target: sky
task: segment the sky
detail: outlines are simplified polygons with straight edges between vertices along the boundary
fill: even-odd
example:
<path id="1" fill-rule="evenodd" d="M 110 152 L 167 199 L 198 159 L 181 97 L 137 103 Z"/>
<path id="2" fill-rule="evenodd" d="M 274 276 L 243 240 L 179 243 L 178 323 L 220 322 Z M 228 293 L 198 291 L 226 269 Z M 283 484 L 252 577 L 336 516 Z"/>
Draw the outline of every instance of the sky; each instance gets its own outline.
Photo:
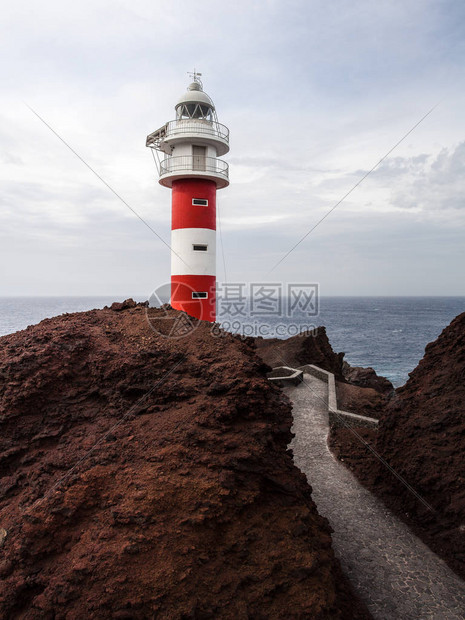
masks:
<path id="1" fill-rule="evenodd" d="M 18 0 L 3 7 L 0 25 L 0 295 L 107 295 L 145 297 L 170 279 L 170 250 L 35 116 L 31 107 L 169 244 L 171 192 L 158 184 L 156 168 L 144 138 L 174 116 L 174 105 L 189 84 L 188 71 L 200 70 L 205 90 L 215 102 L 219 121 L 230 128 L 230 186 L 218 192 L 221 234 L 218 245 L 218 282 L 319 283 L 321 295 L 465 295 L 465 81 L 465 3 L 461 0 L 237 0 L 233 3 L 205 0 L 43 1 L 39 4 Z M 354 191 L 275 268 L 277 262 L 433 108 L 431 112 Z"/>

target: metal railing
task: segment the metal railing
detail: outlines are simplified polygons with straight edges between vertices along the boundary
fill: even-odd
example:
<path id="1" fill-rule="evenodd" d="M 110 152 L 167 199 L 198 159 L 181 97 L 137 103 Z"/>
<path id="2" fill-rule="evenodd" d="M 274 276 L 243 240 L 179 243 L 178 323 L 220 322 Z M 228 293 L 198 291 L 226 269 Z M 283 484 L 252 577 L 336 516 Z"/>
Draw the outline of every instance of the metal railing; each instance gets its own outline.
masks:
<path id="1" fill-rule="evenodd" d="M 166 140 L 179 134 L 202 134 L 218 138 L 225 142 L 229 143 L 229 129 L 225 126 L 215 121 L 195 120 L 186 120 L 181 119 L 170 121 L 166 124 L 166 134 L 163 136 Z"/>
<path id="2" fill-rule="evenodd" d="M 168 174 L 174 174 L 183 172 L 206 173 L 221 177 L 228 180 L 229 176 L 229 165 L 224 161 L 213 157 L 193 156 L 176 156 L 167 158 L 162 161 L 160 165 L 160 176 Z"/>

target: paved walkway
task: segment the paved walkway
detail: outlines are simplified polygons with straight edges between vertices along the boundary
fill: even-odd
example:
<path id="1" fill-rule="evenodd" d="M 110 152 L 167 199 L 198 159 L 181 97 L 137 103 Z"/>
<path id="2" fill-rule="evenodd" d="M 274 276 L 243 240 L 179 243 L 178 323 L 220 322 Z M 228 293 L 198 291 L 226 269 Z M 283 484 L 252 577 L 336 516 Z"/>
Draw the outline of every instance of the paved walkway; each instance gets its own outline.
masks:
<path id="1" fill-rule="evenodd" d="M 368 491 L 360 485 L 348 469 L 333 457 L 327 446 L 328 420 L 326 404 L 327 384 L 305 373 L 304 382 L 298 386 L 285 388 L 285 392 L 293 402 L 294 432 L 296 436 L 291 445 L 294 452 L 294 463 L 306 474 L 313 489 L 313 497 L 321 514 L 327 517 L 334 531 L 333 546 L 346 574 L 376 620 L 463 620 L 465 616 L 465 583 L 440 559 Z"/>

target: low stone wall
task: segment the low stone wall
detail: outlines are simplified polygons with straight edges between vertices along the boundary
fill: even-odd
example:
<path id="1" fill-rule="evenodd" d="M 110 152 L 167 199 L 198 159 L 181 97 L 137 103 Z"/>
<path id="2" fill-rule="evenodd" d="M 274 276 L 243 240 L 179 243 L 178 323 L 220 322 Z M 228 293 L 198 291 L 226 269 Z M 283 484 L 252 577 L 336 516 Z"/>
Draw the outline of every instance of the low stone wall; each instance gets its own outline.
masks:
<path id="1" fill-rule="evenodd" d="M 338 409 L 337 402 L 336 386 L 334 374 L 313 365 L 303 365 L 298 369 L 328 383 L 328 412 L 329 424 L 334 427 L 345 427 L 350 426 L 357 427 L 378 428 L 378 420 L 373 418 L 356 414 Z"/>
<path id="2" fill-rule="evenodd" d="M 289 384 L 297 385 L 303 381 L 303 371 L 299 369 L 296 369 L 285 366 L 275 367 L 271 372 L 267 373 L 268 380 L 282 387 L 284 387 Z"/>
<path id="3" fill-rule="evenodd" d="M 328 377 L 331 373 L 328 372 L 316 366 L 312 365 L 306 365 L 299 367 L 299 369 L 306 373 L 310 374 L 315 377 L 326 382 L 328 382 Z"/>
<path id="4" fill-rule="evenodd" d="M 330 427 L 348 427 L 346 426 L 355 427 L 378 428 L 378 420 L 376 419 L 340 410 L 333 411 L 328 408 L 328 416 Z"/>

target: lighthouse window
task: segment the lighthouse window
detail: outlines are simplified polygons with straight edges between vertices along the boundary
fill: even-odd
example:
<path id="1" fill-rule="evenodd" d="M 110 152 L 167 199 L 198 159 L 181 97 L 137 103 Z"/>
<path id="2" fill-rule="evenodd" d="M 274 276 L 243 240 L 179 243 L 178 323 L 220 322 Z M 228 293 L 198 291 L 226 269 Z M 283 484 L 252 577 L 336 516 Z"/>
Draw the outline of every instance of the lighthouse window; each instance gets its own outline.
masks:
<path id="1" fill-rule="evenodd" d="M 196 251 L 207 251 L 208 247 L 206 244 L 193 244 L 193 250 Z"/>
<path id="2" fill-rule="evenodd" d="M 192 292 L 192 299 L 207 299 L 208 297 L 208 293 L 206 292 Z"/>
<path id="3" fill-rule="evenodd" d="M 192 205 L 199 206 L 208 206 L 208 200 L 204 199 L 200 199 L 194 198 L 192 200 Z"/>

